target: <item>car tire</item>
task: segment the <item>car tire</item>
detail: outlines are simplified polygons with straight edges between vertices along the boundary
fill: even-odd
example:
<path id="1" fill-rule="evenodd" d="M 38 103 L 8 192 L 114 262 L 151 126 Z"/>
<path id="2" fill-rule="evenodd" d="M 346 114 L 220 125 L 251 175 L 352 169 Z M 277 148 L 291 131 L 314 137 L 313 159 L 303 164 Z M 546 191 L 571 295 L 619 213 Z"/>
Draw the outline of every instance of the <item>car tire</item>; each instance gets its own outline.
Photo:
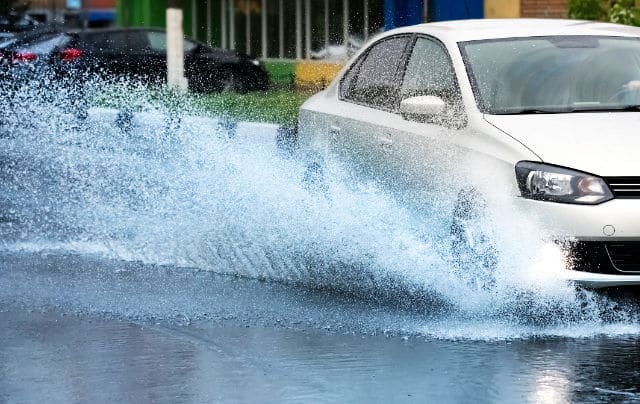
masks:
<path id="1" fill-rule="evenodd" d="M 228 67 L 222 70 L 221 77 L 218 86 L 218 90 L 221 92 L 235 92 L 243 94 L 247 92 L 246 89 L 246 85 L 242 81 L 240 76 L 233 68 Z"/>
<path id="2" fill-rule="evenodd" d="M 450 231 L 451 241 L 451 255 L 457 272 L 462 277 L 473 287 L 479 289 L 490 289 L 495 283 L 495 274 L 498 263 L 498 254 L 493 240 L 487 227 L 486 202 L 484 198 L 475 188 L 459 191 L 453 213 L 453 218 Z"/>

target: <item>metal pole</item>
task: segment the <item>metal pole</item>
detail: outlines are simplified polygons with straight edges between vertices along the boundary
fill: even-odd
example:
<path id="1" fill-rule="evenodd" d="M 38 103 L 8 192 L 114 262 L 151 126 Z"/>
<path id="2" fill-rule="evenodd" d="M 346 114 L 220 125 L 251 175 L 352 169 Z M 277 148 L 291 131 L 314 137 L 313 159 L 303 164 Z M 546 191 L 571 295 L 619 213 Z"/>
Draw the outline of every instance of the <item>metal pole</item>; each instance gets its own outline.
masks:
<path id="1" fill-rule="evenodd" d="M 261 11 L 261 35 L 262 55 L 262 59 L 267 58 L 268 49 L 267 36 L 267 0 L 262 0 Z"/>
<path id="2" fill-rule="evenodd" d="M 207 0 L 206 3 L 206 42 L 209 44 L 213 43 L 212 42 L 212 7 L 211 0 Z"/>
<path id="3" fill-rule="evenodd" d="M 364 33 L 364 38 L 365 42 L 368 39 L 369 35 L 369 1 L 367 0 L 363 0 L 363 8 L 364 25 L 363 29 Z"/>
<path id="4" fill-rule="evenodd" d="M 235 7 L 234 0 L 229 0 L 229 10 L 228 8 L 229 16 L 229 26 L 230 32 L 229 47 L 231 50 L 235 50 L 236 46 L 235 33 Z"/>
<path id="5" fill-rule="evenodd" d="M 184 47 L 183 43 L 184 39 L 183 30 L 183 13 L 181 0 L 168 0 L 166 12 L 167 32 L 167 83 L 169 87 L 181 90 L 186 90 L 188 86 L 187 80 L 184 76 Z"/>
<path id="6" fill-rule="evenodd" d="M 251 54 L 251 9 L 249 1 L 245 1 L 246 12 L 245 21 L 245 53 L 247 54 Z"/>
<path id="7" fill-rule="evenodd" d="M 296 59 L 302 59 L 302 35 L 301 6 L 301 0 L 295 0 L 295 12 L 296 34 Z"/>
<path id="8" fill-rule="evenodd" d="M 278 9 L 279 21 L 278 31 L 279 37 L 279 58 L 284 58 L 284 11 L 283 0 L 279 0 L 279 11 Z"/>
<path id="9" fill-rule="evenodd" d="M 325 48 L 327 51 L 330 43 L 329 32 L 329 0 L 324 0 L 324 40 Z"/>
<path id="10" fill-rule="evenodd" d="M 310 0 L 305 0 L 305 58 L 310 60 L 311 56 L 311 9 Z"/>
<path id="11" fill-rule="evenodd" d="M 221 47 L 226 49 L 228 45 L 227 44 L 227 6 L 227 1 L 225 0 L 220 1 L 221 6 L 220 11 L 221 25 L 220 29 L 221 37 Z"/>
<path id="12" fill-rule="evenodd" d="M 343 38 L 344 44 L 348 49 L 349 43 L 349 0 L 343 0 Z"/>
<path id="13" fill-rule="evenodd" d="M 425 23 L 429 22 L 429 11 L 428 2 L 429 1 L 425 0 L 423 2 L 423 9 L 422 22 Z"/>

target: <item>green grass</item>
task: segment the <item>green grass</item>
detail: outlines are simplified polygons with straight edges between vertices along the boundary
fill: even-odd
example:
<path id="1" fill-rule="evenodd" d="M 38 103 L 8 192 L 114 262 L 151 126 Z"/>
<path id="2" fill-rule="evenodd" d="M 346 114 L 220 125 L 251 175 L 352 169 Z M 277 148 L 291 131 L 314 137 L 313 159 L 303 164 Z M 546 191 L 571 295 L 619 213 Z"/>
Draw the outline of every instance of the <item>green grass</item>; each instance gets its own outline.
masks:
<path id="1" fill-rule="evenodd" d="M 270 91 L 261 93 L 263 92 L 245 94 L 229 93 L 212 94 L 194 97 L 194 102 L 197 107 L 217 115 L 223 115 L 240 120 L 249 121 L 268 122 L 282 124 L 289 124 L 297 121 L 299 107 L 311 95 L 308 93 L 286 91 Z"/>
<path id="2" fill-rule="evenodd" d="M 164 111 L 178 111 L 182 113 L 222 116 L 243 121 L 251 121 L 281 124 L 291 124 L 297 121 L 299 107 L 312 94 L 308 92 L 278 90 L 241 94 L 229 92 L 208 94 L 204 95 L 176 93 L 162 88 L 123 88 L 105 88 L 95 94 L 92 104 L 98 106 L 120 109 L 128 109 L 135 112 L 144 110 L 153 109 Z"/>
<path id="3" fill-rule="evenodd" d="M 264 61 L 265 68 L 268 72 L 272 85 L 283 88 L 292 87 L 294 83 L 295 70 L 296 62 L 290 60 L 270 59 Z"/>

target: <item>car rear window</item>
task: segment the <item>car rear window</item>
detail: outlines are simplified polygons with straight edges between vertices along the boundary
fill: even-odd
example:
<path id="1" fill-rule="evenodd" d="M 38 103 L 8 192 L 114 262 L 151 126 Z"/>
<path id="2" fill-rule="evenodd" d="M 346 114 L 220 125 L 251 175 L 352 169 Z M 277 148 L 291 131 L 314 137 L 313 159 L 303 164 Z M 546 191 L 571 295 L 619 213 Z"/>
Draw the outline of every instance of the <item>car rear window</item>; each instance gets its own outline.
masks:
<path id="1" fill-rule="evenodd" d="M 70 37 L 63 34 L 61 35 L 59 34 L 54 36 L 48 36 L 40 39 L 27 45 L 21 46 L 19 50 L 23 52 L 29 52 L 33 53 L 37 55 L 46 55 L 50 53 L 55 49 L 63 46 L 70 41 Z"/>

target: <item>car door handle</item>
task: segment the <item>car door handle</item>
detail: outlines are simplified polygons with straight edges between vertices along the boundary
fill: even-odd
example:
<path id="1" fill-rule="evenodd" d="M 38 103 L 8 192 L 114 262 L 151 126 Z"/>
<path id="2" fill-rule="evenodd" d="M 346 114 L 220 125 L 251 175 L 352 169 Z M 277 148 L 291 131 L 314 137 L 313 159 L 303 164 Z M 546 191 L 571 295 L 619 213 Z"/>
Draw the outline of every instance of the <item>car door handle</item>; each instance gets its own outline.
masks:
<path id="1" fill-rule="evenodd" d="M 379 145 L 384 148 L 390 148 L 393 144 L 393 140 L 387 135 L 382 135 L 384 136 L 379 136 L 377 140 Z"/>

